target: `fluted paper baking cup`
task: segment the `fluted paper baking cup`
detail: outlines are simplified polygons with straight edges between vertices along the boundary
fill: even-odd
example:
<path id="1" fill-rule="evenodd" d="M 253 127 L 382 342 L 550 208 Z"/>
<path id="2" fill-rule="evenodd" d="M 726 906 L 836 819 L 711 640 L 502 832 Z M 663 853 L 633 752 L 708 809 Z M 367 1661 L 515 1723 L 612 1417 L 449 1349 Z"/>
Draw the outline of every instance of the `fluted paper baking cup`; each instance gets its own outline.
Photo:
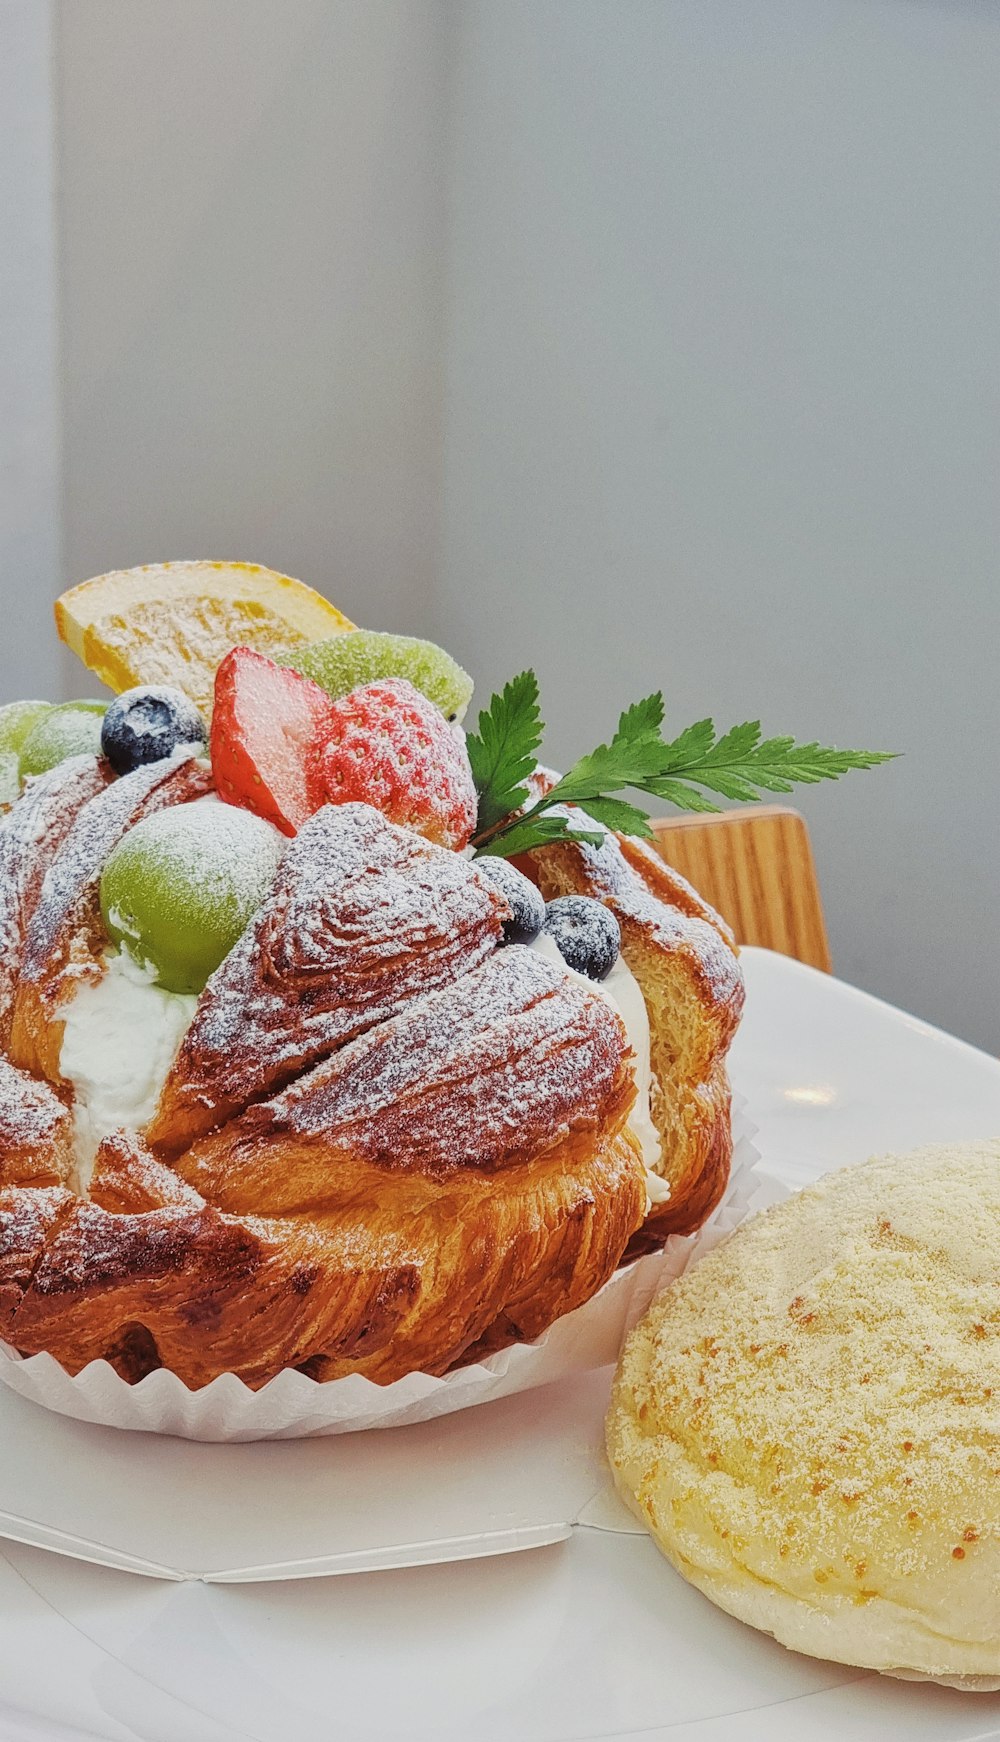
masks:
<path id="1" fill-rule="evenodd" d="M 615 1362 L 623 1339 L 659 1290 L 712 1248 L 753 1210 L 760 1183 L 753 1173 L 759 1158 L 742 1099 L 733 1097 L 734 1158 L 727 1194 L 702 1229 L 692 1236 L 670 1236 L 662 1251 L 642 1257 L 620 1270 L 584 1305 L 559 1319 L 534 1343 L 513 1345 L 483 1361 L 438 1377 L 416 1372 L 384 1387 L 358 1375 L 321 1383 L 293 1370 L 285 1370 L 257 1391 L 232 1374 L 224 1374 L 195 1391 L 168 1370 L 157 1370 L 130 1386 L 104 1360 L 94 1361 L 73 1377 L 48 1353 L 24 1357 L 0 1341 L 0 1380 L 25 1397 L 49 1409 L 84 1421 L 128 1430 L 161 1433 L 214 1442 L 294 1438 L 399 1426 L 424 1421 Z"/>

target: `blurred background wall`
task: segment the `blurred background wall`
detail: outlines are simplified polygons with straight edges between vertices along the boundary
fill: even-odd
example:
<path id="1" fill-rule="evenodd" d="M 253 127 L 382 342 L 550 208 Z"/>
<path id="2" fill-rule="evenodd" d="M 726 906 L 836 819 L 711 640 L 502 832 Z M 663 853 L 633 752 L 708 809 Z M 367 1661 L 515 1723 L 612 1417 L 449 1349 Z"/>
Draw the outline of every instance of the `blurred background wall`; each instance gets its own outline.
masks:
<path id="1" fill-rule="evenodd" d="M 44 685 L 37 596 L 107 567 L 171 555 L 247 556 L 304 576 L 361 621 L 434 634 L 472 667 L 484 692 L 530 660 L 539 668 L 556 762 L 606 734 L 624 700 L 662 685 L 675 727 L 711 711 L 721 724 L 759 714 L 769 730 L 906 752 L 888 771 L 805 793 L 840 973 L 998 1051 L 997 710 L 998 225 L 1000 11 L 969 0 L 438 0 L 0 0 L 20 28 L 35 87 L 4 71 L 0 127 L 12 136 L 22 250 L 13 294 L 30 329 L 13 364 L 22 484 L 3 428 L 5 688 Z M 59 168 L 56 222 L 51 225 L 51 151 Z"/>
<path id="2" fill-rule="evenodd" d="M 66 572 L 74 578 L 171 554 L 248 556 L 347 597 L 363 618 L 386 617 L 409 629 L 426 621 L 433 587 L 440 488 L 444 118 L 439 90 L 446 10 L 419 0 L 64 0 L 57 7 L 57 96 Z"/>
<path id="3" fill-rule="evenodd" d="M 542 0 L 474 0 L 459 8 L 450 138 L 451 209 L 441 630 L 491 679 L 536 659 L 553 725 L 554 761 L 609 724 L 619 699 L 663 685 L 671 720 L 761 718 L 769 730 L 905 752 L 905 762 L 796 797 L 812 828 L 838 972 L 1000 1052 L 1000 777 L 998 773 L 1000 358 L 1000 9 L 970 0 Z"/>
<path id="4" fill-rule="evenodd" d="M 51 7 L 26 0 L 0 0 L 0 695 L 7 697 L 51 689 L 55 640 L 48 605 L 63 569 L 61 547 L 59 396 L 57 374 L 55 151 L 53 66 L 54 19 Z"/>

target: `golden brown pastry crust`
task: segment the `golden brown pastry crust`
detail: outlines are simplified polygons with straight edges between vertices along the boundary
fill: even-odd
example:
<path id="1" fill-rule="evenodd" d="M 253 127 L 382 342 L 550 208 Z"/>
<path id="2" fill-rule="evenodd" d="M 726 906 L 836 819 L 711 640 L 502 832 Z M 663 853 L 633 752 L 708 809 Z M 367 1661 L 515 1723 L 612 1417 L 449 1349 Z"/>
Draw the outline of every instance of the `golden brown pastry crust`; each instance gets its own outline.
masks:
<path id="1" fill-rule="evenodd" d="M 20 976 L 28 930 L 37 905 L 45 874 L 83 807 L 103 789 L 111 775 L 109 765 L 93 755 L 69 758 L 39 776 L 30 778 L 0 832 L 0 1048 L 8 1048 L 14 1012 L 14 999 Z"/>
<path id="2" fill-rule="evenodd" d="M 245 934 L 208 982 L 169 1076 L 147 1136 L 152 1145 L 175 1154 L 252 1103 L 265 1098 L 344 1043 L 396 1014 L 407 1004 L 477 968 L 496 947 L 508 909 L 497 889 L 464 858 L 394 825 L 366 804 L 326 807 L 307 822 L 285 853 L 272 890 Z"/>
<path id="3" fill-rule="evenodd" d="M 0 1055 L 0 1186 L 11 1184 L 38 1186 L 65 1185 L 70 1179 L 74 1164 L 71 1110 L 47 1084 L 19 1070 Z"/>
<path id="4" fill-rule="evenodd" d="M 196 1387 L 229 1370 L 256 1387 L 288 1365 L 325 1380 L 357 1372 L 384 1384 L 415 1370 L 440 1374 L 495 1339 L 530 1339 L 586 1299 L 612 1274 L 645 1209 L 644 1171 L 637 1146 L 624 1128 L 634 1096 L 625 1035 L 618 1019 L 601 998 L 582 992 L 542 958 L 515 946 L 347 1046 L 271 1102 L 251 1109 L 167 1167 L 134 1138 L 108 1141 L 99 1156 L 89 1203 L 65 1193 L 47 1194 L 48 1219 L 37 1214 L 38 1193 L 14 1188 L 0 1194 L 0 1250 L 11 1262 L 0 1320 L 3 1336 L 24 1352 L 47 1349 L 71 1372 L 102 1356 L 130 1380 L 161 1363 Z"/>
<path id="5" fill-rule="evenodd" d="M 58 1072 L 62 1005 L 81 976 L 100 972 L 99 874 L 109 850 L 143 814 L 203 794 L 208 772 L 191 758 L 103 786 L 103 774 L 65 827 L 42 893 L 23 905 L 23 965 L 15 1002 L 9 1089 L 40 1127 L 27 1143 L 28 1113 L 0 1132 L 0 1334 L 25 1353 L 48 1350 L 72 1372 L 101 1356 L 131 1381 L 162 1364 L 196 1387 L 229 1370 L 257 1387 L 289 1365 L 324 1380 L 359 1372 L 384 1385 L 414 1369 L 434 1374 L 541 1331 L 595 1293 L 636 1241 L 700 1224 L 725 1188 L 731 1148 L 725 1054 L 743 990 L 729 934 L 698 897 L 640 844 L 609 839 L 601 849 L 549 848 L 535 872 L 547 896 L 577 887 L 608 902 L 621 921 L 624 953 L 648 1000 L 671 1201 L 641 1233 L 646 1203 L 644 1164 L 627 1123 L 635 1092 L 625 1029 L 608 1003 L 521 947 L 495 948 L 507 907 L 474 866 L 397 829 L 363 805 L 322 813 L 299 834 L 252 929 L 207 989 L 146 1141 L 124 1132 L 103 1144 L 87 1201 L 69 1192 L 69 1117 Z M 48 1077 L 55 1093 L 14 1066 Z"/>
<path id="6" fill-rule="evenodd" d="M 701 1226 L 726 1191 L 732 1155 L 729 1084 L 724 1062 L 743 1007 L 744 990 L 733 937 L 725 923 L 646 842 L 607 834 L 600 847 L 564 841 L 527 855 L 528 869 L 547 900 L 572 892 L 604 901 L 618 919 L 622 935 L 621 953 L 643 992 L 649 1016 L 653 1083 L 650 1110 L 663 1143 L 659 1171 L 672 1188 L 669 1201 L 655 1207 L 631 1252 L 647 1248 L 669 1233 L 688 1233 Z"/>

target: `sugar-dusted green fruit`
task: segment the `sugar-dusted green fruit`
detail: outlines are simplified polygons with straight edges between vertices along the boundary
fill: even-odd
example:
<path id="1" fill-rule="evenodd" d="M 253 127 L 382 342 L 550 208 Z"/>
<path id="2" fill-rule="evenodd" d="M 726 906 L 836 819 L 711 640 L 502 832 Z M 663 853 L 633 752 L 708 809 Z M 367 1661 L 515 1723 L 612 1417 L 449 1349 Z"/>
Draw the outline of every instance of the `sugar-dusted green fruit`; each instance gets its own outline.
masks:
<path id="1" fill-rule="evenodd" d="M 28 734 L 44 715 L 51 711 L 52 704 L 39 700 L 13 701 L 0 708 L 0 753 L 19 753 Z"/>
<path id="2" fill-rule="evenodd" d="M 19 757 L 26 738 L 41 719 L 52 711 L 52 704 L 39 700 L 24 700 L 12 702 L 0 707 L 0 809 L 8 809 L 19 795 L 21 783 Z"/>
<path id="3" fill-rule="evenodd" d="M 20 791 L 20 779 L 17 754 L 9 751 L 0 751 L 0 812 L 6 811 L 16 801 Z"/>
<path id="4" fill-rule="evenodd" d="M 434 703 L 449 720 L 462 720 L 474 690 L 472 679 L 445 650 L 431 642 L 406 636 L 373 631 L 358 630 L 294 648 L 278 656 L 278 662 L 308 676 L 336 700 L 358 687 L 388 676 L 406 679 Z"/>
<path id="5" fill-rule="evenodd" d="M 271 886 L 285 842 L 271 825 L 244 810 L 210 798 L 166 809 L 140 821 L 122 839 L 107 859 L 100 886 L 101 911 L 108 934 L 137 960 L 154 968 L 158 985 L 171 992 L 197 993 L 235 944 Z"/>
<path id="6" fill-rule="evenodd" d="M 106 704 L 92 701 L 76 701 L 50 708 L 29 731 L 20 749 L 19 770 L 21 777 L 42 773 L 70 756 L 89 753 L 99 755 L 101 751 L 101 730 Z"/>

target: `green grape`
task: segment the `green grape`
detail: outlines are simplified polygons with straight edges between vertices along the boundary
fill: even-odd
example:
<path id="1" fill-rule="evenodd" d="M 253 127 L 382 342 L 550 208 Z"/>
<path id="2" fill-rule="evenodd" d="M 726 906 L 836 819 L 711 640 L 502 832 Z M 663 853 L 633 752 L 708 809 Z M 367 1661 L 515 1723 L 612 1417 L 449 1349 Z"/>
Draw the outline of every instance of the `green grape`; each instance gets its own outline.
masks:
<path id="1" fill-rule="evenodd" d="M 36 700 L 10 702 L 0 708 L 0 754 L 19 753 L 28 734 L 43 716 L 51 711 L 52 703 Z"/>
<path id="2" fill-rule="evenodd" d="M 277 656 L 277 661 L 309 677 L 336 700 L 359 686 L 387 677 L 406 678 L 450 719 L 461 720 L 474 690 L 471 678 L 444 649 L 431 642 L 401 635 L 360 630 L 294 648 Z"/>
<path id="3" fill-rule="evenodd" d="M 171 992 L 198 993 L 241 935 L 272 884 L 285 843 L 272 826 L 247 811 L 209 798 L 167 809 L 142 820 L 129 831 L 109 855 L 100 883 L 101 912 L 108 935 L 141 963 L 152 965 L 158 985 Z"/>
<path id="4" fill-rule="evenodd" d="M 42 773 L 70 756 L 82 754 L 101 754 L 101 727 L 107 704 L 91 701 L 75 701 L 50 708 L 27 733 L 20 751 L 19 770 L 21 777 Z"/>
<path id="5" fill-rule="evenodd" d="M 20 791 L 20 780 L 17 754 L 3 750 L 0 754 L 0 812 L 6 810 L 16 801 Z"/>

